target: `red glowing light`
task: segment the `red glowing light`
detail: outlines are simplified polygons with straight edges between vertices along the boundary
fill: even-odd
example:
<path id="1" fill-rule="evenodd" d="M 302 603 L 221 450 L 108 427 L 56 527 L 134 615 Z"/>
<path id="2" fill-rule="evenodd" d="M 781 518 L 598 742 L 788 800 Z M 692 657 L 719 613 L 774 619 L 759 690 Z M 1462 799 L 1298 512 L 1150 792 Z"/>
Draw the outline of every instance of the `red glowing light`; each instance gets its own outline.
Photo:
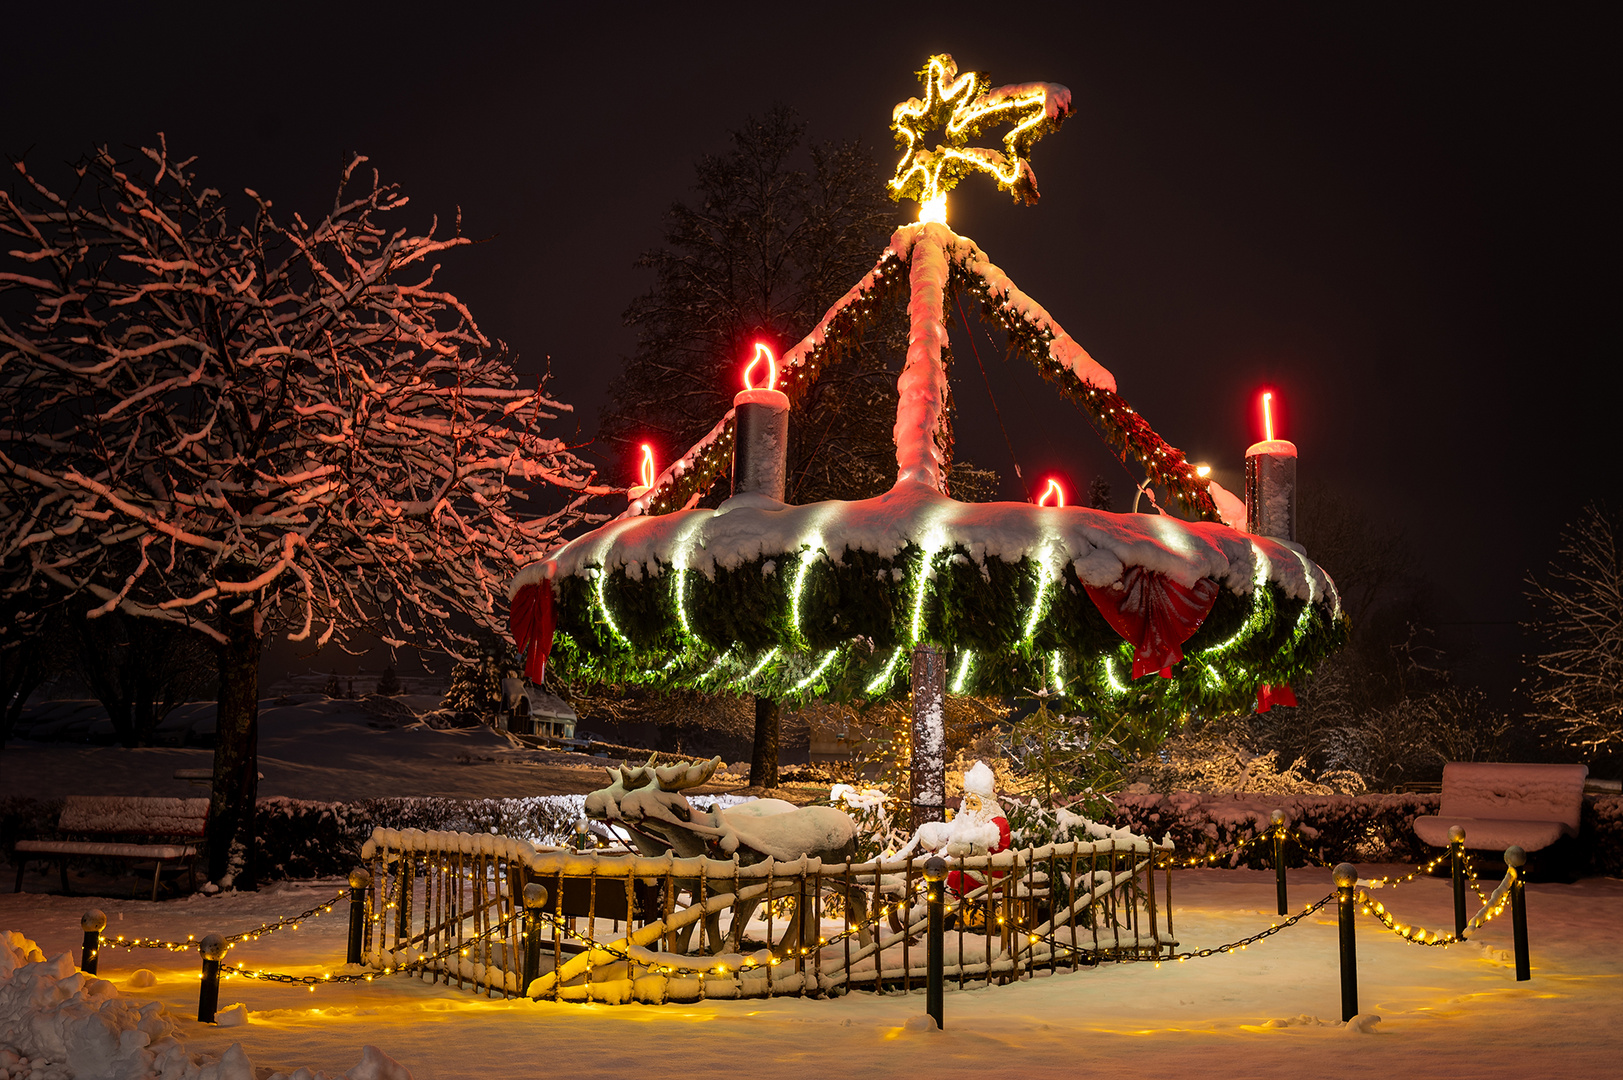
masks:
<path id="1" fill-rule="evenodd" d="M 744 372 L 743 381 L 746 390 L 764 389 L 774 390 L 777 374 L 776 359 L 772 351 L 766 344 L 757 342 L 754 347 L 755 351 L 754 356 Z M 764 386 L 756 387 L 753 382 L 753 375 L 757 366 L 764 358 L 766 362 L 767 377 Z"/>
<path id="2" fill-rule="evenodd" d="M 1047 487 L 1039 497 L 1036 505 L 1043 506 L 1049 505 L 1052 498 L 1052 505 L 1061 508 L 1065 506 L 1065 497 L 1064 490 L 1056 479 L 1050 477 L 1047 481 Z"/>
<path id="3" fill-rule="evenodd" d="M 644 488 L 652 488 L 656 477 L 656 468 L 651 444 L 641 444 L 642 460 L 640 468 L 641 484 Z"/>
<path id="4" fill-rule="evenodd" d="M 1261 400 L 1263 415 L 1266 441 L 1274 441 L 1274 432 L 1271 406 L 1272 392 L 1264 392 Z"/>

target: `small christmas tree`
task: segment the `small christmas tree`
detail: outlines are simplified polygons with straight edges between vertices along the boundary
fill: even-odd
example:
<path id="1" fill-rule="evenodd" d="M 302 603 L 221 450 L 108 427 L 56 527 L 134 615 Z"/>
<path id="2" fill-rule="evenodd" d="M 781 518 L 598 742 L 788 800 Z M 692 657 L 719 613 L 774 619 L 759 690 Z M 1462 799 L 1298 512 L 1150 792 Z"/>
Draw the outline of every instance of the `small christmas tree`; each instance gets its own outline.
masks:
<path id="1" fill-rule="evenodd" d="M 399 695 L 404 691 L 392 662 L 385 667 L 378 681 L 376 689 L 377 694 L 390 697 Z"/>
<path id="2" fill-rule="evenodd" d="M 1088 505 L 1091 509 L 1107 511 L 1113 511 L 1113 504 L 1111 487 L 1108 481 L 1101 476 L 1095 476 L 1090 482 L 1088 490 Z"/>
<path id="3" fill-rule="evenodd" d="M 504 676 L 519 670 L 511 645 L 504 639 L 489 635 L 484 637 L 477 661 L 456 664 L 452 671 L 450 684 L 441 706 L 454 712 L 464 712 L 485 715 L 499 711 L 503 698 L 501 680 Z"/>

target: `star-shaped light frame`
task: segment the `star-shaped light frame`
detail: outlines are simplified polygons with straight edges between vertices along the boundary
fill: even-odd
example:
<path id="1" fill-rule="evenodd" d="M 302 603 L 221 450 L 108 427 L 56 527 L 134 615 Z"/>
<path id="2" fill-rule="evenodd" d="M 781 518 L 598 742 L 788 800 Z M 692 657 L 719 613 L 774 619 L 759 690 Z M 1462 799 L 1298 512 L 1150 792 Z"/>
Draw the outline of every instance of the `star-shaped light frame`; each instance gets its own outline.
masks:
<path id="1" fill-rule="evenodd" d="M 1010 191 L 1017 202 L 1037 203 L 1039 195 L 1035 177 L 1027 158 L 1035 141 L 1058 127 L 1071 112 L 1071 91 L 1057 84 L 1035 82 L 984 89 L 988 81 L 982 73 L 971 71 L 960 74 L 951 54 L 931 56 L 919 74 L 925 90 L 923 99 L 913 98 L 894 106 L 892 128 L 903 154 L 889 187 L 893 199 L 912 198 L 925 206 L 940 205 L 946 193 L 965 176 L 977 171 L 989 173 L 1001 189 Z M 1003 138 L 1003 151 L 965 145 L 990 125 L 1007 122 L 1013 125 Z M 923 132 L 940 129 L 946 139 L 932 148 L 926 145 Z"/>

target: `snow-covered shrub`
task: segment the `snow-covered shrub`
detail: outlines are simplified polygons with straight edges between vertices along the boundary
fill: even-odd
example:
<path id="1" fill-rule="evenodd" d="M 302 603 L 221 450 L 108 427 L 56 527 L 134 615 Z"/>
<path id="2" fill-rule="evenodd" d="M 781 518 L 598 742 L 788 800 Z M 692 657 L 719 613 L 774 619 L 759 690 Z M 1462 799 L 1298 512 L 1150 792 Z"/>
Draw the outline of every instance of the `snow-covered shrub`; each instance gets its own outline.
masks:
<path id="1" fill-rule="evenodd" d="M 1278 794 L 1360 794 L 1366 788 L 1360 775 L 1346 770 L 1327 773 L 1316 779 L 1306 774 L 1306 759 L 1298 758 L 1287 767 L 1281 769 L 1279 751 L 1253 752 L 1242 733 L 1220 725 L 1209 725 L 1168 740 L 1153 756 L 1135 764 L 1129 791 Z"/>
<path id="2" fill-rule="evenodd" d="M 348 803 L 330 803 L 280 798 L 260 799 L 255 823 L 260 846 L 261 874 L 267 879 L 342 876 L 356 865 L 361 846 L 375 827 L 483 833 L 492 832 L 538 844 L 564 844 L 572 841 L 574 823 L 583 815 L 583 795 L 518 798 L 464 799 L 430 797 L 374 799 Z"/>
<path id="3" fill-rule="evenodd" d="M 1611 876 L 1623 876 L 1623 795 L 1594 795 L 1584 799 L 1578 850 L 1583 873 Z"/>
<path id="4" fill-rule="evenodd" d="M 1153 838 L 1170 837 L 1182 856 L 1232 851 L 1270 830 L 1272 810 L 1281 809 L 1318 862 L 1421 862 L 1435 853 L 1415 836 L 1413 818 L 1436 812 L 1440 797 L 1434 794 L 1348 795 L 1266 795 L 1231 793 L 1213 794 L 1184 792 L 1168 794 L 1122 792 L 1114 797 L 1118 824 Z M 1236 860 L 1225 860 L 1218 865 L 1271 866 L 1271 844 L 1253 844 Z M 1291 866 L 1308 865 L 1312 862 L 1292 845 L 1286 851 Z"/>

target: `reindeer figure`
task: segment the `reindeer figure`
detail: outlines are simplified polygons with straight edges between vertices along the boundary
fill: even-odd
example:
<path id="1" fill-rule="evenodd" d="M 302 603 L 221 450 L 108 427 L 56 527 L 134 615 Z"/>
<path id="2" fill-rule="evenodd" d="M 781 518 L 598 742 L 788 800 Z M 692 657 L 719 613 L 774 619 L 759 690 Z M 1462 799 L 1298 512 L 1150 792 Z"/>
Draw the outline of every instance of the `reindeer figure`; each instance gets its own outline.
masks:
<path id="1" fill-rule="evenodd" d="M 656 852 L 638 845 L 645 853 L 660 854 L 669 849 L 679 856 L 736 857 L 746 865 L 769 859 L 792 861 L 808 855 L 829 862 L 847 862 L 856 852 L 856 828 L 847 815 L 831 807 L 798 807 L 779 799 L 756 799 L 725 810 L 702 811 L 692 806 L 682 793 L 708 781 L 720 764 L 719 757 L 700 762 L 680 762 L 668 766 L 609 772 L 614 784 L 587 797 L 587 815 L 617 823 L 643 842 L 666 845 Z M 801 902 L 783 940 L 804 943 L 817 940 L 817 929 L 811 919 L 800 919 Z M 743 931 L 756 904 L 750 903 L 736 907 L 728 939 L 731 948 L 741 948 Z M 866 908 L 865 893 L 847 897 L 858 920 Z M 718 940 L 719 917 L 716 925 L 706 924 L 712 942 Z M 694 896 L 697 882 L 683 883 Z"/>

